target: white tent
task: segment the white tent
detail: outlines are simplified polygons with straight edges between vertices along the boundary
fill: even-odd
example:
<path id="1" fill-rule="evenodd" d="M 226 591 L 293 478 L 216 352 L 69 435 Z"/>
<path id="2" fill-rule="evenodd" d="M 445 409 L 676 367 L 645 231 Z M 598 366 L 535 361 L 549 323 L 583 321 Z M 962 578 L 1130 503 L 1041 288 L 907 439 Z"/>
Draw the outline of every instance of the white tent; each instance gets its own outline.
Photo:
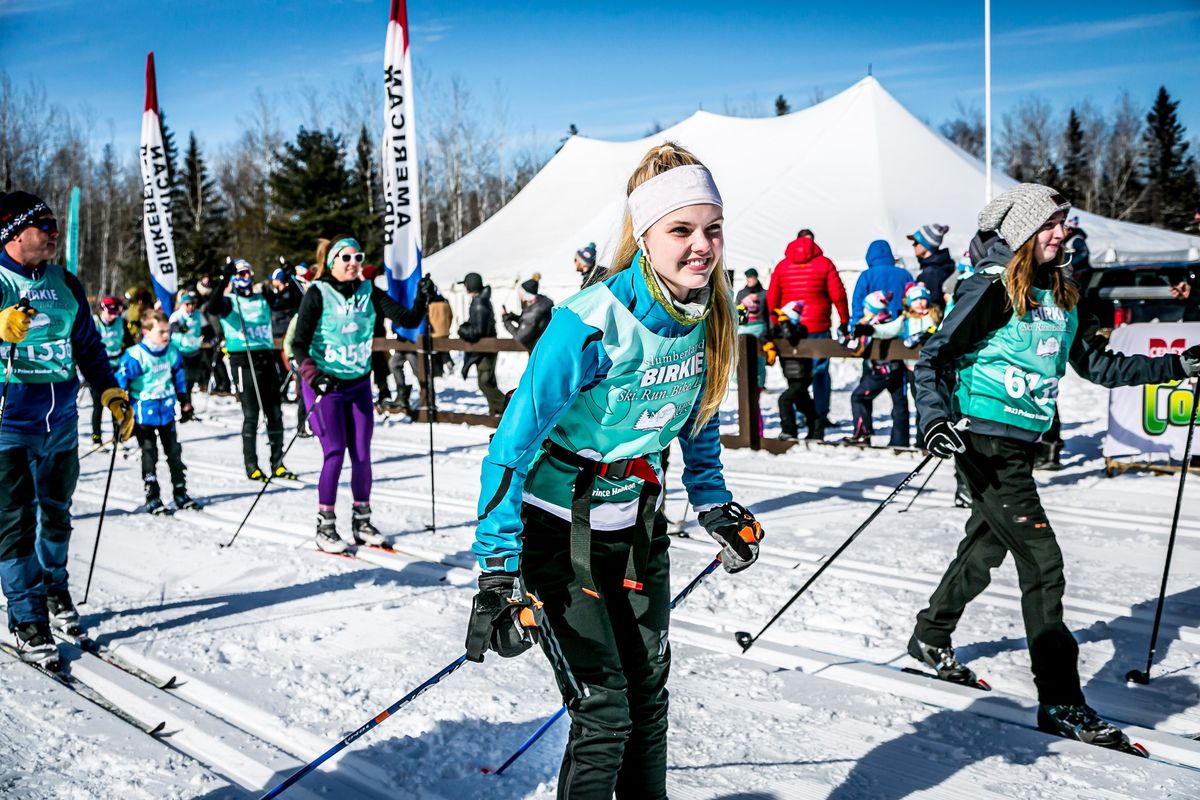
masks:
<path id="1" fill-rule="evenodd" d="M 434 255 L 426 262 L 436 281 L 445 286 L 474 270 L 494 287 L 496 302 L 515 307 L 515 286 L 535 272 L 542 274 L 543 292 L 560 301 L 579 287 L 572 265 L 574 251 L 592 240 L 599 244 L 601 264 L 613 250 L 624 206 L 625 182 L 649 146 L 669 139 L 690 148 L 712 171 L 725 200 L 727 265 L 739 271 L 754 265 L 765 278 L 799 228 L 812 228 L 818 243 L 842 271 L 849 291 L 855 274 L 863 268 L 866 246 L 876 238 L 886 239 L 911 268 L 916 266 L 906 235 L 927 223 L 948 224 L 947 246 L 957 257 L 976 230 L 975 218 L 984 201 L 984 165 L 936 133 L 906 109 L 871 76 L 816 106 L 781 117 L 750 119 L 723 116 L 701 111 L 657 135 L 630 142 L 607 142 L 575 136 L 510 203 L 466 237 Z M 1096 261 L 1108 251 L 1154 252 L 1200 250 L 1200 238 L 1079 213 Z M 997 193 L 1015 182 L 999 174 L 994 178 Z"/>

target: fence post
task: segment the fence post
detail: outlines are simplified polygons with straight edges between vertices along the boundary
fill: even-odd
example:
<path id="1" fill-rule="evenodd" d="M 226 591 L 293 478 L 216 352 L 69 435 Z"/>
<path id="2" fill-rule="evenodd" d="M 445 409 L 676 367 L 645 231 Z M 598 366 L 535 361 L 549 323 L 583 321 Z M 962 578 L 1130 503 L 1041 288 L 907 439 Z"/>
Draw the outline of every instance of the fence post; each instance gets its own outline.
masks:
<path id="1" fill-rule="evenodd" d="M 758 360 L 759 346 L 757 336 L 742 333 L 738 338 L 739 355 L 737 369 L 739 420 L 739 439 L 752 450 L 761 450 L 761 433 L 759 429 L 760 410 L 758 384 Z"/>

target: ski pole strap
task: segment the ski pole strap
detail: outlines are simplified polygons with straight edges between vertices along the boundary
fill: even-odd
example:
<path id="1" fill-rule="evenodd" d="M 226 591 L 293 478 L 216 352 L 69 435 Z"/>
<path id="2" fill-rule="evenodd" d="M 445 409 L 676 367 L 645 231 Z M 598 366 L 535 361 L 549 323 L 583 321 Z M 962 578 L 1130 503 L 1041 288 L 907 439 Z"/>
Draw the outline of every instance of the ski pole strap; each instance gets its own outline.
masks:
<path id="1" fill-rule="evenodd" d="M 591 570 L 591 550 L 592 532 L 590 520 L 592 494 L 596 476 L 619 481 L 633 476 L 642 479 L 643 485 L 638 500 L 638 520 L 623 583 L 625 588 L 640 592 L 643 587 L 641 580 L 648 558 L 655 517 L 657 512 L 657 499 L 662 490 L 661 482 L 649 461 L 643 456 L 604 463 L 586 458 L 548 439 L 543 442 L 543 450 L 551 457 L 578 470 L 573 486 L 571 509 L 570 538 L 570 553 L 574 574 L 574 582 L 584 594 L 594 598 L 600 598 Z"/>

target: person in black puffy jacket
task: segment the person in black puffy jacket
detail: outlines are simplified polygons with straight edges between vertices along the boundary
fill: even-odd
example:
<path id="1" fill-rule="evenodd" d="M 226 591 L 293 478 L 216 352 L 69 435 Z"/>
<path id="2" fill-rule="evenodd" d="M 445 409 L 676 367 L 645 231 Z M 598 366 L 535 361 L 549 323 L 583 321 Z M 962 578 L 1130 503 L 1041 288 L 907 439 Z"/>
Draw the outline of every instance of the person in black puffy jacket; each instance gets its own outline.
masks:
<path id="1" fill-rule="evenodd" d="M 468 343 L 474 343 L 484 338 L 495 338 L 497 334 L 494 311 L 491 301 L 491 287 L 483 285 L 482 277 L 477 273 L 467 273 L 462 283 L 471 297 L 467 322 L 459 326 L 458 336 Z M 478 386 L 487 401 L 489 415 L 498 416 L 504 411 L 504 393 L 499 390 L 495 375 L 496 353 L 476 352 L 466 352 L 461 375 L 466 378 L 472 366 L 476 366 Z"/>

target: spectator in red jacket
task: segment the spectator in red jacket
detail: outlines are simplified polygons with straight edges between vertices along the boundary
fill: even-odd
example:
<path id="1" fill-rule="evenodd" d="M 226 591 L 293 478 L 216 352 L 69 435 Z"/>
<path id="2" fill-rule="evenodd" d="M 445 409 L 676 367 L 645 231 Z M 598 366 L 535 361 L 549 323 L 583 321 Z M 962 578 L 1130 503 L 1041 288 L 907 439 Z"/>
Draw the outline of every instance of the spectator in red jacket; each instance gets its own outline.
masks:
<path id="1" fill-rule="evenodd" d="M 767 305 L 775 319 L 777 311 L 793 301 L 803 301 L 801 323 L 808 331 L 808 337 L 815 339 L 832 339 L 831 310 L 836 307 L 840 322 L 839 333 L 845 333 L 849 316 L 846 289 L 832 261 L 825 256 L 809 230 L 805 229 L 785 248 L 785 258 L 777 264 L 772 274 L 767 292 Z M 827 426 L 831 424 L 828 419 L 831 389 L 828 359 L 813 359 L 813 398 L 817 413 Z"/>

